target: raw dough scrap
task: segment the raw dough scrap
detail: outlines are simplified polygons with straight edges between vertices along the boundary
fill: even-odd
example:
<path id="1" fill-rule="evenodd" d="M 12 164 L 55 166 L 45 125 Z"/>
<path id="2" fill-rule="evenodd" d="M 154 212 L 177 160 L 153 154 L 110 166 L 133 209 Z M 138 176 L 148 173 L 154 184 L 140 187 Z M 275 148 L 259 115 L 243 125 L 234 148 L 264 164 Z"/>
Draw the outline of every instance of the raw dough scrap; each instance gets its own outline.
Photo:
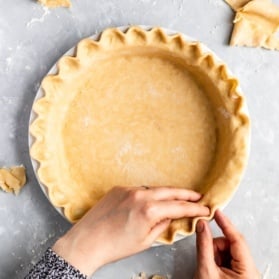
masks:
<path id="1" fill-rule="evenodd" d="M 137 276 L 132 278 L 135 279 L 147 279 L 147 275 L 143 272 L 142 272 Z"/>
<path id="2" fill-rule="evenodd" d="M 18 194 L 26 182 L 26 176 L 25 167 L 23 166 L 14 166 L 16 167 L 6 168 L 0 168 L 0 188 L 6 192 Z"/>
<path id="3" fill-rule="evenodd" d="M 226 2 L 230 5 L 232 9 L 236 11 L 244 6 L 249 2 L 252 0 L 225 0 L 225 2 Z"/>
<path id="4" fill-rule="evenodd" d="M 138 277 L 137 275 L 135 278 L 132 279 L 147 279 L 150 277 L 146 277 L 148 276 L 144 273 L 140 273 Z M 166 279 L 166 277 L 159 275 L 153 275 L 153 276 L 149 278 L 151 279 Z"/>
<path id="5" fill-rule="evenodd" d="M 245 4 L 244 3 L 248 1 L 228 1 L 236 11 L 236 15 L 234 21 L 234 27 L 231 38 L 230 45 L 235 46 L 262 47 L 268 49 L 275 50 L 279 50 L 279 38 L 277 33 L 279 29 L 279 7 L 273 3 L 269 0 L 253 0 Z M 243 4 L 246 5 L 241 6 Z"/>
<path id="6" fill-rule="evenodd" d="M 39 0 L 37 1 L 47 7 L 51 8 L 62 7 L 71 7 L 71 1 L 69 0 Z"/>
<path id="7" fill-rule="evenodd" d="M 35 139 L 30 151 L 32 157 L 39 162 L 38 177 L 48 190 L 49 197 L 54 206 L 63 207 L 66 218 L 75 223 L 115 185 L 137 186 L 142 185 L 162 186 L 169 185 L 197 190 L 203 194 L 203 199 L 198 202 L 211 208 L 211 218 L 217 208 L 227 202 L 237 188 L 248 154 L 249 118 L 246 113 L 244 98 L 238 87 L 238 81 L 230 75 L 226 66 L 204 50 L 199 42 L 186 42 L 181 34 L 170 36 L 158 27 L 147 31 L 137 27 L 131 27 L 125 31 L 112 28 L 104 31 L 99 40 L 85 39 L 78 44 L 75 57 L 66 56 L 59 61 L 57 74 L 45 77 L 42 83 L 44 96 L 36 101 L 33 108 L 38 116 L 31 125 L 30 130 Z M 171 243 L 177 233 L 187 235 L 194 233 L 198 218 L 188 218 L 173 221 L 170 226 L 160 237 L 158 241 L 165 243 Z"/>

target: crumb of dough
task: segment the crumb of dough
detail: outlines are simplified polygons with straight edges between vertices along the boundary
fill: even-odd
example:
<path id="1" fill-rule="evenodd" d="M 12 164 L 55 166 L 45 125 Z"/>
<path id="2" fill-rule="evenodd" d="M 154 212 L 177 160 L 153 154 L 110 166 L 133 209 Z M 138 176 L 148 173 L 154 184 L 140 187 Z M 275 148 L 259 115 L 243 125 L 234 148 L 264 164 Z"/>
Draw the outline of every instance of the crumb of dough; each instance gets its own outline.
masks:
<path id="1" fill-rule="evenodd" d="M 159 275 L 154 275 L 151 277 L 147 277 L 147 275 L 143 272 L 138 275 L 140 276 L 136 276 L 135 278 L 132 279 L 149 279 L 147 278 L 154 279 L 166 279 L 166 277 Z"/>
<path id="2" fill-rule="evenodd" d="M 0 189 L 1 189 L 6 192 L 11 193 L 18 194 L 22 188 L 26 183 L 26 171 L 24 166 L 14 166 L 16 167 L 6 168 L 0 168 Z"/>
<path id="3" fill-rule="evenodd" d="M 67 8 L 71 7 L 71 1 L 69 0 L 38 0 L 38 2 L 45 6 L 50 8 L 63 7 L 67 7 Z"/>
<path id="4" fill-rule="evenodd" d="M 138 276 L 132 278 L 135 279 L 148 279 L 145 273 L 143 272 L 138 275 Z"/>
<path id="5" fill-rule="evenodd" d="M 237 6 L 236 15 L 234 21 L 234 27 L 231 38 L 230 43 L 231 46 L 264 47 L 263 48 L 274 50 L 279 50 L 279 38 L 277 34 L 276 34 L 279 30 L 279 7 L 275 4 L 268 0 L 255 0 L 249 1 L 245 4 L 248 1 L 240 0 L 226 0 L 232 7 L 234 10 Z M 245 5 L 241 7 L 240 3 Z"/>
<path id="6" fill-rule="evenodd" d="M 247 3 L 251 1 L 252 0 L 225 0 L 226 3 L 235 11 L 236 11 L 241 8 L 245 6 Z"/>

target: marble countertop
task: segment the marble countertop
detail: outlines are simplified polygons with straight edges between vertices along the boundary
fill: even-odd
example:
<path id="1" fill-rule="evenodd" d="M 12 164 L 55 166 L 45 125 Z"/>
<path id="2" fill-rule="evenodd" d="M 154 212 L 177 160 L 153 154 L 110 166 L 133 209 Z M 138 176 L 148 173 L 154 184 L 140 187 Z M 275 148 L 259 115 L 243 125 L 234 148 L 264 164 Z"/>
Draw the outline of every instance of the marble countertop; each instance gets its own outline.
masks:
<path id="1" fill-rule="evenodd" d="M 42 79 L 58 58 L 81 39 L 111 26 L 118 26 L 139 24 L 159 26 L 180 31 L 201 41 L 217 53 L 220 58 L 224 60 L 232 71 L 239 79 L 246 97 L 252 121 L 252 130 L 251 153 L 247 170 L 237 193 L 224 211 L 247 238 L 256 262 L 265 279 L 279 278 L 279 142 L 279 123 L 278 119 L 279 105 L 279 52 L 259 49 L 228 47 L 228 41 L 232 29 L 233 11 L 221 0 L 137 0 L 110 0 L 104 1 L 74 0 L 72 9 L 62 9 L 49 10 L 30 0 L 18 0 L 8 1 L 0 0 L 0 166 L 23 164 L 27 167 L 28 183 L 18 197 L 0 191 L 0 279 L 22 278 L 50 245 L 71 226 L 55 211 L 42 192 L 35 178 L 29 157 L 28 140 L 28 121 L 33 100 Z M 195 236 L 191 236 L 172 245 L 153 248 L 140 254 L 107 266 L 98 271 L 93 278 L 120 279 L 129 279 L 143 270 L 149 275 L 156 273 L 167 275 L 173 279 L 192 278 L 195 266 Z M 212 228 L 216 235 L 220 233 L 213 222 Z"/>

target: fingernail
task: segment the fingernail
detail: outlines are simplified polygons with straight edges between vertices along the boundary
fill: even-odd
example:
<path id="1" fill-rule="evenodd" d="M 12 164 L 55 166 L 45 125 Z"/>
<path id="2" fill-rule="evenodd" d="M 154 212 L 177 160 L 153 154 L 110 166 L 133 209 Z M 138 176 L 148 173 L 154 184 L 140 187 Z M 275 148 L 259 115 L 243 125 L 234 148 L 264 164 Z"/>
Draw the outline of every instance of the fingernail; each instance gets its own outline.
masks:
<path id="1" fill-rule="evenodd" d="M 204 228 L 204 225 L 202 221 L 198 221 L 198 222 L 196 226 L 196 232 L 199 233 L 203 232 Z"/>

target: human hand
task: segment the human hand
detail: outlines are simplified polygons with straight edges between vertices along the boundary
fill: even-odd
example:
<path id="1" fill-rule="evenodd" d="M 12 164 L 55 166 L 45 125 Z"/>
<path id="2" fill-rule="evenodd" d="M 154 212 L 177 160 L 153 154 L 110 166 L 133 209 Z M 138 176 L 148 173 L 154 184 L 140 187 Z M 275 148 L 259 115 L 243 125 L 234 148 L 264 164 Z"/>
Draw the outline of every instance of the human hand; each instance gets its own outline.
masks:
<path id="1" fill-rule="evenodd" d="M 67 234 L 57 241 L 53 248 L 55 252 L 81 271 L 85 274 L 90 275 L 103 265 L 134 254 L 149 248 L 158 237 L 169 225 L 172 219 L 176 219 L 185 217 L 208 216 L 210 212 L 208 208 L 195 202 L 201 198 L 200 194 L 186 189 L 167 187 L 115 187 L 80 220 Z"/>
<path id="2" fill-rule="evenodd" d="M 260 279 L 261 277 L 255 265 L 244 237 L 238 232 L 230 221 L 221 211 L 217 210 L 214 217 L 216 222 L 221 229 L 225 237 L 220 237 L 212 239 L 212 235 L 208 224 L 206 221 L 200 220 L 197 225 L 196 231 L 197 237 L 196 239 L 197 243 L 197 260 L 198 264 L 194 279 Z"/>

